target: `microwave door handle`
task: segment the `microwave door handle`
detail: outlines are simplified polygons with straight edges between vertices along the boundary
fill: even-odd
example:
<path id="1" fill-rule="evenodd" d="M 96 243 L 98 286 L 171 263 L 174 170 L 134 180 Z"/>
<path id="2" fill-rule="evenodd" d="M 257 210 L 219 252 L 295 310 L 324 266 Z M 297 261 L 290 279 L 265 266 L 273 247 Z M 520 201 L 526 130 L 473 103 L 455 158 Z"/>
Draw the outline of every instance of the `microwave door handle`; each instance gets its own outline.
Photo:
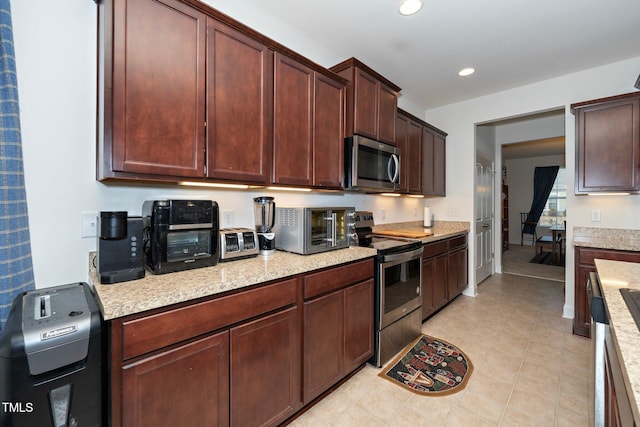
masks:
<path id="1" fill-rule="evenodd" d="M 395 183 L 398 178 L 399 172 L 399 163 L 398 156 L 395 154 L 391 154 L 391 155 L 388 162 L 387 169 L 388 177 L 391 183 Z"/>

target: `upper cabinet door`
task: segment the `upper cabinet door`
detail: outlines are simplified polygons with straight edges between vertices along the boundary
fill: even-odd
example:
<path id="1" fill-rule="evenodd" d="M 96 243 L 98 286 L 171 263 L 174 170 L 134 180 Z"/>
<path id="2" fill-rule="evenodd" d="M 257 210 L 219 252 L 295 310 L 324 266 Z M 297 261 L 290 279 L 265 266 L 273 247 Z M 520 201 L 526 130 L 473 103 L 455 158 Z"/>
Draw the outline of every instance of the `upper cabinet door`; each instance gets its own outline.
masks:
<path id="1" fill-rule="evenodd" d="M 113 76 L 105 77 L 107 89 L 111 79 L 112 92 L 104 97 L 112 96 L 112 110 L 105 113 L 104 145 L 106 151 L 111 144 L 112 166 L 104 168 L 108 173 L 123 172 L 191 177 L 204 175 L 204 120 L 206 16 L 181 2 L 173 0 L 114 0 L 113 5 L 113 33 L 107 44 L 112 42 L 112 57 L 107 57 L 106 61 L 112 61 Z M 105 109 L 111 106 L 106 98 Z"/>
<path id="2" fill-rule="evenodd" d="M 395 124 L 397 108 L 397 99 L 398 93 L 388 86 L 380 84 L 379 106 L 378 119 L 378 139 L 383 142 L 394 144 L 396 140 L 395 129 Z"/>
<path id="3" fill-rule="evenodd" d="M 576 115 L 576 174 L 575 189 L 576 195 L 595 192 L 640 192 L 640 94 L 634 93 L 626 95 L 572 105 Z"/>
<path id="4" fill-rule="evenodd" d="M 313 154 L 314 186 L 322 188 L 342 189 L 344 162 L 343 135 L 344 101 L 343 95 L 344 85 L 316 72 L 315 83 L 314 110 L 314 145 Z"/>
<path id="5" fill-rule="evenodd" d="M 378 139 L 378 129 L 379 111 L 378 107 L 380 98 L 379 81 L 375 78 L 359 68 L 355 68 L 354 101 L 354 133 L 370 137 L 374 139 Z"/>
<path id="6" fill-rule="evenodd" d="M 312 106 L 314 79 L 314 72 L 303 64 L 282 54 L 276 53 L 275 58 L 274 119 L 274 136 L 273 183 L 311 186 L 313 178 L 312 165 L 313 141 L 313 127 Z"/>
<path id="7" fill-rule="evenodd" d="M 408 193 L 408 161 L 409 157 L 407 149 L 408 129 L 409 118 L 398 112 L 396 119 L 396 129 L 395 133 L 396 137 L 396 147 L 400 149 L 400 193 Z"/>
<path id="8" fill-rule="evenodd" d="M 270 168 L 271 116 L 272 106 L 273 52 L 263 44 L 210 18 L 207 29 L 207 177 L 265 184 L 268 180 Z"/>

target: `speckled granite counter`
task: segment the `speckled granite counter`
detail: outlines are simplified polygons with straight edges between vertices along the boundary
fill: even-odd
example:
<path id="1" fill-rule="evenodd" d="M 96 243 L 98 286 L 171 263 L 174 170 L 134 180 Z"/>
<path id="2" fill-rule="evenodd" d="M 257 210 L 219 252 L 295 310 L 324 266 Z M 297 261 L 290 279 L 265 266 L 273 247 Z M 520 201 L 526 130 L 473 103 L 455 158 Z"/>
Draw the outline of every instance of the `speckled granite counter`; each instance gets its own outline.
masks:
<path id="1" fill-rule="evenodd" d="M 603 292 L 610 322 L 610 329 L 620 358 L 623 374 L 636 423 L 640 422 L 640 353 L 638 349 L 640 341 L 640 333 L 626 304 L 619 291 L 620 288 L 640 289 L 640 263 L 633 263 L 596 259 L 595 262 Z"/>
<path id="2" fill-rule="evenodd" d="M 588 247 L 606 249 L 610 249 L 634 251 L 640 251 L 640 230 L 626 229 L 598 228 L 582 227 L 574 227 L 573 232 L 573 242 L 574 246 Z"/>
<path id="3" fill-rule="evenodd" d="M 376 253 L 374 249 L 355 247 L 345 249 L 304 256 L 278 251 L 270 257 L 260 256 L 248 259 L 220 263 L 216 266 L 160 275 L 154 275 L 148 272 L 143 279 L 121 283 L 105 285 L 100 284 L 95 269 L 90 268 L 90 280 L 95 288 L 101 310 L 105 320 L 108 320 L 156 308 L 239 289 L 245 287 L 328 267 L 371 257 Z"/>
<path id="4" fill-rule="evenodd" d="M 443 221 L 435 221 L 432 228 L 423 228 L 423 221 L 416 221 L 412 222 L 407 222 L 388 224 L 383 224 L 375 226 L 373 230 L 374 232 L 380 230 L 401 230 L 415 232 L 419 232 L 423 231 L 433 233 L 433 235 L 421 239 L 423 243 L 427 243 L 448 238 L 462 234 L 467 234 L 470 230 L 470 226 L 469 222 Z"/>

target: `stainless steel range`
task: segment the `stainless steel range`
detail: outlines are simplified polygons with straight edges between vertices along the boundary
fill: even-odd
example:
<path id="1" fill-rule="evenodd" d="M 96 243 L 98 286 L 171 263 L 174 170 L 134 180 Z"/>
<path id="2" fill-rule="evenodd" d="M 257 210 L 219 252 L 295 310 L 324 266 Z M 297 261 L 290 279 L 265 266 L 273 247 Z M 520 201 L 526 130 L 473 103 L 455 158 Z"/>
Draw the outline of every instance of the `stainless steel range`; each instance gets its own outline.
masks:
<path id="1" fill-rule="evenodd" d="M 372 213 L 367 211 L 357 211 L 355 224 L 360 246 L 370 247 L 377 250 L 375 261 L 375 278 L 374 355 L 370 362 L 380 367 L 394 355 L 420 335 L 422 322 L 421 315 L 422 292 L 421 288 L 422 246 L 421 240 L 390 237 L 377 235 L 372 231 L 374 224 Z"/>

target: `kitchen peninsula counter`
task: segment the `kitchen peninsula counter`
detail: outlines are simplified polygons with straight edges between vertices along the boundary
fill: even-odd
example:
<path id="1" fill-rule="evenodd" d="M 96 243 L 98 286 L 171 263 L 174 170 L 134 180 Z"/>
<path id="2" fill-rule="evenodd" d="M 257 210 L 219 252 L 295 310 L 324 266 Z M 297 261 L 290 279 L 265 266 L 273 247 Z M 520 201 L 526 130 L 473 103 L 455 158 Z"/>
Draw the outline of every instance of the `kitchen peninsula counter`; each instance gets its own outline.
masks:
<path id="1" fill-rule="evenodd" d="M 219 263 L 215 266 L 159 275 L 152 274 L 147 271 L 146 276 L 142 279 L 113 284 L 100 284 L 95 268 L 90 267 L 89 280 L 94 287 L 104 319 L 109 320 L 208 296 L 225 293 L 295 275 L 373 257 L 377 253 L 374 249 L 355 247 L 305 256 L 279 251 L 268 257 L 259 256 L 247 259 L 224 262 Z"/>
<path id="2" fill-rule="evenodd" d="M 604 249 L 609 249 L 629 251 L 640 251 L 640 230 L 634 229 L 595 228 L 589 227 L 574 227 L 573 232 L 573 242 L 574 246 Z"/>
<path id="3" fill-rule="evenodd" d="M 626 262 L 596 259 L 595 261 L 609 318 L 611 332 L 621 364 L 623 377 L 636 424 L 640 424 L 640 352 L 638 352 L 638 343 L 640 343 L 640 332 L 619 290 L 623 288 L 636 289 L 640 290 L 640 263 Z"/>

